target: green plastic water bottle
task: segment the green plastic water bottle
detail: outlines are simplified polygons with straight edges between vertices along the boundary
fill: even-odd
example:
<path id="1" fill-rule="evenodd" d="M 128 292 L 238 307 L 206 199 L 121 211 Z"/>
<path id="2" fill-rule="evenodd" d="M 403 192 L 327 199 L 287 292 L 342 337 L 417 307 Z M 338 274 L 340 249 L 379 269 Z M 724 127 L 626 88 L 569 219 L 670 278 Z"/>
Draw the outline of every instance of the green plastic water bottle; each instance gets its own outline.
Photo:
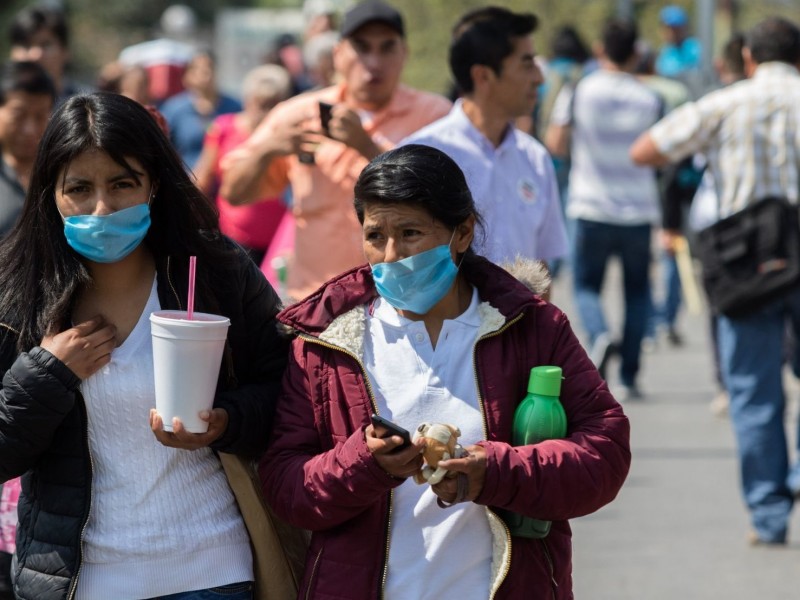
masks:
<path id="1" fill-rule="evenodd" d="M 539 366 L 531 369 L 527 394 L 515 411 L 512 432 L 512 442 L 514 446 L 535 444 L 545 440 L 565 437 L 567 432 L 567 421 L 565 412 L 559 399 L 562 379 L 562 368 L 555 366 Z M 503 517 L 509 527 L 512 535 L 529 538 L 542 538 L 547 536 L 550 530 L 551 522 L 531 518 L 507 511 L 503 511 Z"/>

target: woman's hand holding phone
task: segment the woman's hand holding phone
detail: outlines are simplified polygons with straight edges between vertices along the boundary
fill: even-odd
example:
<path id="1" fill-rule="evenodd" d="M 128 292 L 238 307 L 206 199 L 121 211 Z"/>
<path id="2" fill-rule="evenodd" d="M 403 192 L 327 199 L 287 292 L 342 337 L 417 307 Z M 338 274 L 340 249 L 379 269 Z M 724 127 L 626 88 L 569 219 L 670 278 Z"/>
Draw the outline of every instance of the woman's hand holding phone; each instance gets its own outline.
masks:
<path id="1" fill-rule="evenodd" d="M 365 439 L 370 452 L 383 470 L 392 477 L 404 479 L 412 476 L 421 469 L 423 461 L 421 452 L 425 444 L 423 439 L 415 444 L 411 442 L 409 433 L 393 423 L 373 414 L 372 424 L 365 429 Z"/>

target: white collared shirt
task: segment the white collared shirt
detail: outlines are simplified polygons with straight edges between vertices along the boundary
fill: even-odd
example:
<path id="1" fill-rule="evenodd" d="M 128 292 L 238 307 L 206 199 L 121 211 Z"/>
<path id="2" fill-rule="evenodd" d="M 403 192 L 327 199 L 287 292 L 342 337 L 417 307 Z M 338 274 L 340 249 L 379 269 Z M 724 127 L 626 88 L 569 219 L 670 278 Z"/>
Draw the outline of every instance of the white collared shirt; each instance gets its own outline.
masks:
<path id="1" fill-rule="evenodd" d="M 435 349 L 423 321 L 412 321 L 401 316 L 384 299 L 378 299 L 367 310 L 364 363 L 380 414 L 412 432 L 423 422 L 454 424 L 461 430 L 460 444 L 467 446 L 484 439 L 484 428 L 473 367 L 473 349 L 481 323 L 477 290 L 473 292 L 472 300 L 467 310 L 456 319 L 444 321 Z M 428 484 L 419 485 L 410 479 L 394 490 L 387 574 L 384 597 L 389 600 L 411 598 L 458 598 L 462 600 L 485 600 L 489 595 L 492 553 L 492 537 L 485 508 L 469 501 L 447 509 L 440 508 Z"/>
<path id="2" fill-rule="evenodd" d="M 463 171 L 477 207 L 486 224 L 485 240 L 476 239 L 475 250 L 497 264 L 512 261 L 519 255 L 530 259 L 551 260 L 565 256 L 569 249 L 561 210 L 558 190 L 551 158 L 543 146 L 532 137 L 515 128 L 511 123 L 500 145 L 496 147 L 475 127 L 464 112 L 460 99 L 448 115 L 406 138 L 400 145 L 414 143 L 432 146 L 448 154 Z"/>

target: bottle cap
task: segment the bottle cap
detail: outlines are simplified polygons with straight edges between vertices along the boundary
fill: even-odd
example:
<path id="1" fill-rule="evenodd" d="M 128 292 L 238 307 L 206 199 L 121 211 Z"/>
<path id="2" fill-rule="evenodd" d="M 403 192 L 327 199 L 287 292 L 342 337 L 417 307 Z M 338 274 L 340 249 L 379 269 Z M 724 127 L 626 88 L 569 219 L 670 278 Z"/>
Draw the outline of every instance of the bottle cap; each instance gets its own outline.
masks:
<path id="1" fill-rule="evenodd" d="M 561 367 L 555 366 L 538 366 L 531 369 L 527 392 L 535 394 L 549 396 L 559 397 L 560 393 L 562 377 L 562 371 Z"/>

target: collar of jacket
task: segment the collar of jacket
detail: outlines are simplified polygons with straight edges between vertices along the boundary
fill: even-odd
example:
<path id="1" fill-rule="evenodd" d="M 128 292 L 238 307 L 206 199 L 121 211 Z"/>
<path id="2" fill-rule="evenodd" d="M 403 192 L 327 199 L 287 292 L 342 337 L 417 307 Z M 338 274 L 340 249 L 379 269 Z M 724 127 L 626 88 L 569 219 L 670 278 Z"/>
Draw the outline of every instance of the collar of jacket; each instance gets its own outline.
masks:
<path id="1" fill-rule="evenodd" d="M 326 331 L 334 320 L 355 308 L 369 303 L 378 296 L 372 277 L 370 265 L 366 264 L 350 270 L 331 280 L 302 301 L 283 310 L 277 317 L 280 322 L 301 333 L 318 337 Z M 480 300 L 491 305 L 508 321 L 528 308 L 544 302 L 507 272 L 480 256 L 469 256 L 464 259 L 460 268 L 470 284 L 477 288 Z"/>

